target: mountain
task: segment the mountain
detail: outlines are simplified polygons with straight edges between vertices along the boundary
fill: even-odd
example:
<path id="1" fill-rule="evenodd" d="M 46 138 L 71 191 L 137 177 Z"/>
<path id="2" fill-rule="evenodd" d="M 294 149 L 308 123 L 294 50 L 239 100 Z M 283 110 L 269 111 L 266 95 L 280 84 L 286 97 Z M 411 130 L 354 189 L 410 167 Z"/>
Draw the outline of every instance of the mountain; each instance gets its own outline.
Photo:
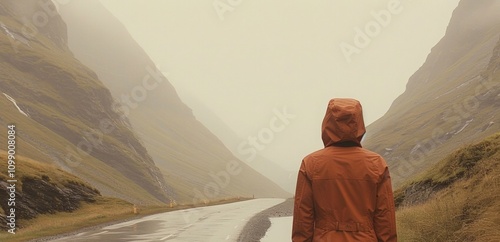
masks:
<path id="1" fill-rule="evenodd" d="M 461 145 L 480 140 L 500 130 L 498 110 L 500 106 L 500 14 L 500 2 L 495 0 L 476 1 L 472 0 L 462 0 L 454 11 L 444 37 L 433 47 L 424 64 L 409 79 L 405 92 L 395 100 L 386 114 L 380 119 L 368 126 L 364 146 L 383 155 L 390 166 L 394 184 L 398 187 L 407 179 L 424 170 Z"/>
<path id="2" fill-rule="evenodd" d="M 2 112 L 0 119 L 0 126 L 5 127 L 14 123 L 16 131 L 16 153 L 42 162 L 54 164 L 79 177 L 95 187 L 104 195 L 118 197 L 130 201 L 150 204 L 169 201 L 169 189 L 160 171 L 130 126 L 128 120 L 113 108 L 114 101 L 109 91 L 94 72 L 77 60 L 67 46 L 67 26 L 57 12 L 54 4 L 48 0 L 12 1 L 0 1 L 0 105 Z M 0 140 L 7 140 L 7 131 L 0 133 Z"/>
<path id="3" fill-rule="evenodd" d="M 244 162 L 253 169 L 267 177 L 286 191 L 292 193 L 295 191 L 296 180 L 296 171 L 288 171 L 277 163 L 265 157 L 258 152 L 253 152 L 245 146 L 244 146 L 248 140 L 248 137 L 244 138 L 238 136 L 236 132 L 232 129 L 208 107 L 194 96 L 186 96 L 183 100 L 196 110 L 195 115 L 211 132 L 219 134 L 217 136 L 235 156 Z M 240 147 L 246 147 L 243 149 Z"/>
<path id="4" fill-rule="evenodd" d="M 198 202 L 218 198 L 237 196 L 278 197 L 292 196 L 274 183 L 238 159 L 225 147 L 223 143 L 195 118 L 191 109 L 182 102 L 173 87 L 144 51 L 128 32 L 124 25 L 96 0 L 76 0 L 60 7 L 61 15 L 68 26 L 69 46 L 81 62 L 93 69 L 118 101 L 123 114 L 129 117 L 132 127 L 137 131 L 155 162 L 162 171 L 167 182 L 174 190 L 173 200 Z M 163 33 L 159 29 L 160 34 L 168 35 L 168 31 Z"/>

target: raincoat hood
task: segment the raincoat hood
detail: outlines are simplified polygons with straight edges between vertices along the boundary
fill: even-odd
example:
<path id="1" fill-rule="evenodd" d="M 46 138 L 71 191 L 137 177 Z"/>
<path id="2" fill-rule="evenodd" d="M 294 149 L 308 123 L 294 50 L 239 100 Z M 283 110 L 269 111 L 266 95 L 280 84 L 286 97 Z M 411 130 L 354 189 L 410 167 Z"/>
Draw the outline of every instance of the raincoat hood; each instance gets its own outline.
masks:
<path id="1" fill-rule="evenodd" d="M 331 100 L 330 99 L 322 125 L 322 139 L 325 147 L 326 147 L 346 142 L 351 142 L 361 147 L 361 141 L 366 131 L 363 118 L 362 109 L 360 102 L 354 99 L 342 98 L 336 98 Z"/>

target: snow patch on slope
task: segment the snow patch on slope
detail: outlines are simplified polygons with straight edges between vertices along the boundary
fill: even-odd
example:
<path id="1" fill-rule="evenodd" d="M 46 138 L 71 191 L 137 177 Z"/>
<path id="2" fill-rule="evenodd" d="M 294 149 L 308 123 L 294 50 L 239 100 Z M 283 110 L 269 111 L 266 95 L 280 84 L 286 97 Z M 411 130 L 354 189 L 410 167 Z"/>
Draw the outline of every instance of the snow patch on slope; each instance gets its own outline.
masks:
<path id="1" fill-rule="evenodd" d="M 0 22 L 0 26 L 9 37 L 16 41 L 19 41 L 24 44 L 30 47 L 31 47 L 28 40 L 22 36 L 21 36 L 18 34 L 12 32 L 7 28 L 5 24 Z"/>
<path id="2" fill-rule="evenodd" d="M 472 120 L 467 120 L 464 125 L 464 126 L 460 128 L 462 129 L 459 129 L 456 133 L 455 131 L 455 135 L 463 131 L 474 119 L 470 119 Z"/>
<path id="3" fill-rule="evenodd" d="M 463 83 L 456 87 L 434 98 L 435 99 L 437 99 L 441 97 L 451 93 L 459 89 L 468 85 L 477 80 L 480 80 L 481 76 L 479 75 L 477 76 L 476 76 Z"/>
<path id="4" fill-rule="evenodd" d="M 5 93 L 3 93 L 7 99 L 13 103 L 20 113 L 26 116 L 27 117 L 29 117 L 29 115 L 20 108 L 17 104 L 15 100 L 16 99 L 14 99 L 7 94 Z"/>

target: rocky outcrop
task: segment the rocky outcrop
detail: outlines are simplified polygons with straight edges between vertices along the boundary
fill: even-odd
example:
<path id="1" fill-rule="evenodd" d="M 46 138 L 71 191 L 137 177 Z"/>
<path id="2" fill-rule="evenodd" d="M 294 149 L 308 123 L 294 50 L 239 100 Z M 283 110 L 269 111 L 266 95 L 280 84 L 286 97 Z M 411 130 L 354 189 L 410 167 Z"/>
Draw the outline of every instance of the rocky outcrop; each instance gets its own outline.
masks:
<path id="1" fill-rule="evenodd" d="M 63 184 L 56 184 L 51 182 L 49 177 L 45 176 L 41 179 L 36 177 L 26 177 L 22 178 L 22 186 L 16 189 L 15 196 L 15 219 L 31 219 L 36 217 L 40 214 L 53 214 L 57 212 L 71 212 L 76 210 L 81 206 L 83 202 L 92 203 L 96 201 L 96 197 L 101 195 L 98 190 L 87 185 L 73 181 L 68 181 Z M 8 196 L 0 196 L 0 205 L 4 211 L 9 211 L 8 200 Z M 8 194 L 8 184 L 4 181 L 0 181 L 0 194 Z M 6 229 L 7 220 L 5 215 L 0 214 L 0 228 Z"/>
<path id="2" fill-rule="evenodd" d="M 431 198 L 437 192 L 441 190 L 446 187 L 446 185 L 440 184 L 433 184 L 427 180 L 426 182 L 416 183 L 412 184 L 405 188 L 401 191 L 398 191 L 395 195 L 395 203 L 396 207 L 402 207 L 415 205 L 424 203 Z"/>
<path id="3" fill-rule="evenodd" d="M 499 160 L 489 159 L 500 151 L 500 133 L 498 133 L 479 143 L 462 148 L 449 155 L 438 163 L 435 167 L 424 174 L 424 178 L 412 182 L 395 191 L 395 202 L 397 207 L 411 206 L 424 203 L 433 197 L 441 191 L 451 187 L 457 182 L 461 180 L 474 179 L 480 179 L 492 170 L 489 168 L 483 168 L 493 164 L 497 164 Z"/>

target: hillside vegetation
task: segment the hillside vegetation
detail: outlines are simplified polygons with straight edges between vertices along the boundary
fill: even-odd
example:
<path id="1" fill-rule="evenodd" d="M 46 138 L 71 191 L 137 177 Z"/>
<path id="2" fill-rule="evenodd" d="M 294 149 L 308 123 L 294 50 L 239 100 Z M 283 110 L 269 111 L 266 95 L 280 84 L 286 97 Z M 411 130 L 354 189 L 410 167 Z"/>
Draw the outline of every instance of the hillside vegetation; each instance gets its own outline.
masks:
<path id="1" fill-rule="evenodd" d="M 495 133 L 500 131 L 498 112 L 500 105 L 500 38 L 500 2 L 496 0 L 477 1 L 473 0 L 462 0 L 454 11 L 444 37 L 433 47 L 424 64 L 409 79 L 405 92 L 398 97 L 384 116 L 368 126 L 365 147 L 383 155 L 391 168 L 394 186 L 398 187 L 408 179 L 426 170 L 431 166 L 462 145 L 477 142 Z"/>
<path id="2" fill-rule="evenodd" d="M 500 132 L 480 142 L 461 148 L 442 160 L 426 172 L 404 185 L 395 192 L 396 200 L 399 207 L 397 212 L 398 234 L 401 241 L 429 242 L 434 241 L 462 241 L 466 242 L 477 241 L 500 241 Z"/>
<path id="3" fill-rule="evenodd" d="M 85 203 L 94 203 L 100 195 L 99 191 L 87 183 L 77 177 L 62 170 L 53 165 L 46 164 L 27 158 L 20 156 L 16 156 L 15 163 L 14 173 L 15 177 L 9 177 L 5 171 L 0 173 L 0 207 L 0 227 L 3 233 L 7 231 L 6 215 L 10 215 L 9 222 L 16 225 L 8 229 L 15 229 L 11 232 L 17 233 L 19 228 L 24 227 L 27 220 L 35 218 L 42 214 L 53 214 L 59 212 L 72 212 L 78 209 Z M 0 151 L 0 170 L 7 171 L 8 157 L 6 151 Z M 14 178 L 14 182 L 8 182 Z"/>
<path id="4" fill-rule="evenodd" d="M 41 162 L 50 163 L 81 178 L 98 189 L 102 194 L 121 198 L 133 202 L 156 204 L 169 202 L 168 187 L 161 173 L 128 123 L 128 120 L 113 108 L 114 100 L 108 90 L 93 71 L 77 60 L 67 47 L 66 26 L 58 14 L 53 14 L 44 26 L 36 26 L 31 22 L 24 23 L 22 19 L 29 19 L 36 14 L 48 14 L 41 4 L 46 2 L 48 7 L 55 8 L 51 1 L 39 0 L 35 1 L 0 1 L 0 8 L 0 89 L 0 105 L 2 112 L 0 119 L 0 126 L 5 127 L 9 124 L 15 124 L 17 131 L 17 153 Z M 6 141 L 6 132 L 0 132 L 0 138 Z M 27 35 L 25 29 L 31 27 L 33 32 Z"/>

